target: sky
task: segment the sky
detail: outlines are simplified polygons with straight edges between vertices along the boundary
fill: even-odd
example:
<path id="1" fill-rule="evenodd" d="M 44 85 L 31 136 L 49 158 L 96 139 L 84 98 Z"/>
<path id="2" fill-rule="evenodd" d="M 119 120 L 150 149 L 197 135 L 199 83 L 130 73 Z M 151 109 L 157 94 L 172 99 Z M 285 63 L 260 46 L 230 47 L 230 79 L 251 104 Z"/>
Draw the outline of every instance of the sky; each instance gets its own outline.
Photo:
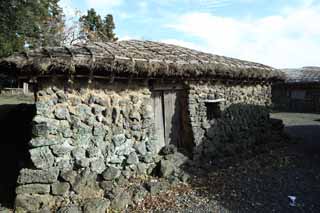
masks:
<path id="1" fill-rule="evenodd" d="M 84 14 L 88 9 L 93 8 L 102 16 L 113 14 L 116 25 L 116 34 L 120 40 L 139 39 L 164 42 L 178 45 L 207 52 L 266 64 L 278 68 L 296 68 L 306 66 L 320 66 L 320 0 L 59 0 L 68 20 L 75 16 L 77 10 Z"/>

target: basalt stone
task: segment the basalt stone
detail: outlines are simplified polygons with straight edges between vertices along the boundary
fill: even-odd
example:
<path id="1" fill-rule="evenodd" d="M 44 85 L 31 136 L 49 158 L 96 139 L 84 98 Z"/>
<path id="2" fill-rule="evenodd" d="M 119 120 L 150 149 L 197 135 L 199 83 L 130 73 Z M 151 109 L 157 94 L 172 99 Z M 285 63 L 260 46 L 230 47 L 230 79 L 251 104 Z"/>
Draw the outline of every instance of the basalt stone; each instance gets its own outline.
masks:
<path id="1" fill-rule="evenodd" d="M 51 186 L 52 194 L 54 195 L 65 196 L 69 191 L 70 187 L 69 183 L 65 182 L 56 182 L 58 183 L 53 183 Z"/>
<path id="2" fill-rule="evenodd" d="M 78 134 L 73 137 L 74 141 L 73 146 L 77 146 L 77 147 L 86 149 L 91 145 L 92 135 L 90 134 L 86 134 L 82 135 Z"/>
<path id="3" fill-rule="evenodd" d="M 46 136 L 50 133 L 49 132 L 48 128 L 47 123 L 43 122 L 41 123 L 34 123 L 32 126 L 32 135 L 36 137 L 42 136 Z"/>
<path id="4" fill-rule="evenodd" d="M 60 120 L 66 120 L 70 119 L 70 116 L 68 108 L 64 106 L 60 106 L 56 108 L 54 112 L 56 118 Z"/>
<path id="5" fill-rule="evenodd" d="M 102 189 L 99 186 L 98 182 L 96 181 L 97 177 L 97 174 L 93 173 L 88 169 L 87 169 L 80 173 L 82 174 L 77 176 L 75 182 L 72 187 L 72 188 L 78 195 L 84 199 L 88 198 L 97 197 L 102 197 L 104 193 Z"/>
<path id="6" fill-rule="evenodd" d="M 53 92 L 52 87 L 51 89 L 50 87 L 45 90 L 45 91 L 47 95 L 53 95 L 54 94 L 54 90 Z M 42 92 L 43 92 L 43 91 L 42 90 Z"/>
<path id="7" fill-rule="evenodd" d="M 132 200 L 135 204 L 137 204 L 141 203 L 148 194 L 148 192 L 145 187 L 138 185 L 140 186 L 135 186 L 132 190 L 132 195 L 133 193 Z"/>
<path id="8" fill-rule="evenodd" d="M 133 150 L 134 152 L 133 145 L 133 141 L 129 139 L 128 139 L 124 142 L 126 143 L 121 144 L 120 146 L 116 146 L 115 148 L 115 152 L 114 153 L 119 156 L 129 155 Z"/>
<path id="9" fill-rule="evenodd" d="M 64 143 L 58 145 L 54 145 L 50 146 L 51 149 L 54 155 L 59 156 L 63 156 L 70 153 L 71 152 L 73 148 L 70 144 L 72 143 L 70 138 L 69 140 L 65 140 Z"/>
<path id="10" fill-rule="evenodd" d="M 98 115 L 102 114 L 102 113 L 105 109 L 105 107 L 102 107 L 98 105 L 96 105 L 92 107 L 92 112 L 94 115 Z"/>
<path id="11" fill-rule="evenodd" d="M 78 147 L 71 151 L 73 157 L 76 159 L 81 159 L 86 158 L 86 151 L 85 149 L 81 147 Z"/>
<path id="12" fill-rule="evenodd" d="M 77 106 L 81 104 L 81 98 L 76 96 L 71 96 L 73 97 L 69 97 L 68 99 L 71 103 L 72 106 Z"/>
<path id="13" fill-rule="evenodd" d="M 91 127 L 96 125 L 97 122 L 94 116 L 90 116 L 86 118 L 83 122 L 87 125 Z"/>
<path id="14" fill-rule="evenodd" d="M 103 106 L 108 106 L 109 105 L 109 101 L 106 99 L 104 99 L 100 97 L 96 99 L 95 102 L 97 104 Z"/>
<path id="15" fill-rule="evenodd" d="M 57 212 L 58 213 L 83 213 L 83 212 L 79 206 L 72 205 L 70 206 L 61 207 Z"/>
<path id="16" fill-rule="evenodd" d="M 95 127 L 94 125 L 93 131 L 93 135 L 96 136 L 104 136 L 106 133 L 106 131 L 103 125 L 96 125 Z"/>
<path id="17" fill-rule="evenodd" d="M 131 168 L 127 168 L 121 172 L 123 177 L 126 179 L 130 179 L 128 178 L 132 177 L 133 173 L 132 175 L 133 172 L 129 169 Z"/>
<path id="18" fill-rule="evenodd" d="M 71 138 L 73 134 L 74 133 L 70 130 L 72 129 L 65 129 L 62 134 L 63 136 L 63 137 L 67 138 Z"/>
<path id="19" fill-rule="evenodd" d="M 142 137 L 142 132 L 138 130 L 136 131 L 135 130 L 131 131 L 131 133 L 132 137 L 138 141 L 140 141 Z"/>
<path id="20" fill-rule="evenodd" d="M 152 124 L 153 124 L 151 119 L 145 119 L 145 121 L 144 119 L 141 127 L 142 129 L 146 129 L 152 126 Z"/>
<path id="21" fill-rule="evenodd" d="M 149 153 L 145 154 L 142 158 L 142 161 L 146 163 L 150 163 L 154 162 L 154 158 L 152 157 L 155 156 L 151 153 Z"/>
<path id="22" fill-rule="evenodd" d="M 18 194 L 15 201 L 15 209 L 21 209 L 22 211 L 29 212 L 38 212 L 43 206 L 52 207 L 54 206 L 55 202 L 55 198 L 49 195 L 38 195 L 32 194 L 34 195 L 22 194 Z"/>
<path id="23" fill-rule="evenodd" d="M 155 195 L 160 193 L 163 192 L 167 191 L 170 187 L 169 183 L 167 182 L 162 181 L 160 182 L 147 182 L 145 185 L 146 189 L 152 194 L 150 195 Z"/>
<path id="24" fill-rule="evenodd" d="M 175 146 L 171 144 L 169 145 L 167 145 L 161 149 L 160 154 L 165 155 L 172 154 L 176 152 L 177 152 L 177 150 L 176 146 Z"/>
<path id="25" fill-rule="evenodd" d="M 86 213 L 105 213 L 110 205 L 110 201 L 104 198 L 94 198 L 86 200 L 83 208 L 83 212 Z"/>
<path id="26" fill-rule="evenodd" d="M 110 166 L 102 173 L 102 175 L 103 179 L 109 181 L 117 179 L 121 174 L 121 171 L 117 168 Z"/>
<path id="27" fill-rule="evenodd" d="M 134 165 L 138 163 L 139 163 L 139 159 L 136 153 L 137 152 L 131 152 L 128 157 L 126 163 L 129 165 Z"/>
<path id="28" fill-rule="evenodd" d="M 125 143 L 126 142 L 126 138 L 124 134 L 118 134 L 120 135 L 115 135 L 112 137 L 112 141 L 116 147 L 121 145 Z"/>
<path id="29" fill-rule="evenodd" d="M 124 191 L 122 193 L 114 198 L 111 203 L 111 208 L 114 209 L 118 210 L 122 210 L 126 208 L 132 203 L 131 198 L 131 196 L 128 192 Z"/>
<path id="30" fill-rule="evenodd" d="M 86 156 L 90 158 L 94 158 L 101 157 L 102 155 L 102 154 L 99 148 L 98 147 L 94 147 L 93 146 L 89 147 L 86 151 Z"/>
<path id="31" fill-rule="evenodd" d="M 159 140 L 147 140 L 146 143 L 146 147 L 148 151 L 154 153 L 154 154 L 158 154 L 161 149 L 165 146 L 165 142 L 163 140 L 163 142 Z"/>
<path id="32" fill-rule="evenodd" d="M 141 117 L 141 116 L 139 112 L 140 111 L 132 110 L 129 115 L 129 117 L 131 120 L 135 120 L 140 121 Z"/>
<path id="33" fill-rule="evenodd" d="M 84 104 L 81 104 L 75 107 L 75 112 L 78 117 L 79 115 L 80 120 L 84 121 L 86 118 L 92 116 L 91 109 L 90 107 Z"/>
<path id="34" fill-rule="evenodd" d="M 114 155 L 112 156 L 107 158 L 107 162 L 111 164 L 122 164 L 126 158 L 123 156 Z"/>
<path id="35" fill-rule="evenodd" d="M 33 147 L 38 147 L 49 146 L 59 144 L 63 142 L 64 140 L 58 137 L 35 137 L 37 138 L 33 138 L 29 143 L 30 146 Z"/>
<path id="36" fill-rule="evenodd" d="M 65 120 L 60 120 L 59 122 L 59 126 L 58 130 L 61 134 L 62 133 L 67 129 L 71 129 L 69 128 L 71 127 L 69 121 Z"/>
<path id="37" fill-rule="evenodd" d="M 86 158 L 81 158 L 83 159 L 77 159 L 75 160 L 75 164 L 77 167 L 84 168 L 88 168 L 90 164 L 90 160 Z"/>
<path id="38" fill-rule="evenodd" d="M 142 156 L 146 154 L 147 152 L 146 145 L 144 141 L 143 142 L 139 142 L 134 145 L 134 148 L 138 154 L 142 155 Z"/>
<path id="39" fill-rule="evenodd" d="M 125 171 L 123 171 L 119 178 L 117 180 L 117 186 L 119 187 L 123 187 L 125 188 L 130 185 L 130 183 L 128 179 L 128 177 L 129 179 L 131 174 L 129 171 L 127 175 L 125 175 L 123 174 L 127 172 Z"/>
<path id="40" fill-rule="evenodd" d="M 152 117 L 153 113 L 153 110 L 151 105 L 143 105 L 141 109 L 143 119 L 148 120 L 152 119 L 153 115 Z"/>
<path id="41" fill-rule="evenodd" d="M 48 168 L 50 169 L 42 170 L 41 170 L 21 169 L 20 174 L 17 181 L 19 185 L 20 184 L 39 183 L 52 183 L 56 181 L 59 173 L 59 170 L 55 168 Z"/>
<path id="42" fill-rule="evenodd" d="M 175 152 L 177 153 L 171 154 L 164 156 L 164 159 L 168 160 L 174 165 L 177 167 L 179 167 L 187 163 L 189 159 L 188 157 L 183 154 L 179 152 Z"/>
<path id="43" fill-rule="evenodd" d="M 160 177 L 164 177 L 165 178 L 170 176 L 174 172 L 175 168 L 174 164 L 171 161 L 167 160 L 161 160 L 160 163 L 160 169 L 159 174 L 160 172 Z"/>
<path id="44" fill-rule="evenodd" d="M 61 175 L 61 178 L 72 185 L 75 183 L 77 175 L 78 175 L 76 171 L 70 170 L 69 171 L 61 172 L 60 177 Z"/>
<path id="45" fill-rule="evenodd" d="M 147 168 L 148 168 L 147 164 L 143 163 L 138 163 L 137 166 L 137 174 L 140 175 L 145 175 L 147 172 Z"/>
<path id="46" fill-rule="evenodd" d="M 49 147 L 39 147 L 41 148 L 37 148 L 29 150 L 31 159 L 35 167 L 39 169 L 47 169 L 51 167 L 52 167 L 55 158 L 54 157 Z"/>
<path id="47" fill-rule="evenodd" d="M 67 95 L 62 91 L 58 91 L 56 94 L 58 98 L 58 103 L 62 103 L 67 101 Z"/>
<path id="48" fill-rule="evenodd" d="M 73 168 L 74 164 L 74 161 L 69 154 L 67 154 L 61 157 L 56 157 L 55 160 L 54 166 L 58 168 L 61 172 L 68 171 Z"/>
<path id="49" fill-rule="evenodd" d="M 99 183 L 99 186 L 105 191 L 109 191 L 113 189 L 116 185 L 114 181 L 103 181 Z"/>
<path id="50" fill-rule="evenodd" d="M 45 115 L 49 113 L 51 113 L 51 104 L 50 106 L 49 102 L 38 102 L 34 105 L 36 105 L 37 114 L 40 115 Z"/>
<path id="51" fill-rule="evenodd" d="M 60 122 L 58 120 L 45 117 L 37 115 L 37 116 L 34 117 L 33 122 L 34 124 L 32 125 L 42 124 L 42 127 L 40 128 L 46 128 L 46 135 L 49 134 L 53 134 L 53 135 L 57 134 L 57 132 L 60 126 Z M 35 135 L 39 133 L 36 132 L 39 130 L 35 129 L 33 130 Z M 44 131 L 44 129 L 40 130 L 38 131 Z M 44 134 L 44 132 L 41 133 L 42 134 Z M 46 126 L 43 125 L 45 124 Z M 35 128 L 37 128 L 36 126 Z M 40 132 L 39 134 L 40 135 Z"/>
<path id="52" fill-rule="evenodd" d="M 106 167 L 104 161 L 104 159 L 103 158 L 99 158 L 95 160 L 90 163 L 90 167 L 92 171 L 97 173 L 100 174 L 104 171 Z"/>
<path id="53" fill-rule="evenodd" d="M 17 187 L 16 190 L 16 194 L 49 194 L 50 192 L 50 185 L 46 184 L 29 184 L 27 185 L 22 185 Z"/>

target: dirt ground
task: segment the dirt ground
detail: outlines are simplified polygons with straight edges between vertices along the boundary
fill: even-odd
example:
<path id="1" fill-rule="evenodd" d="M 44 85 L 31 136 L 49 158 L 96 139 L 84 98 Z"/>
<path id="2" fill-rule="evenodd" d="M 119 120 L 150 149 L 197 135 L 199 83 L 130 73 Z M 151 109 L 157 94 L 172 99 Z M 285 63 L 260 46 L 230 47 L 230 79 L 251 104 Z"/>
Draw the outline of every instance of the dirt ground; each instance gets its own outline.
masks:
<path id="1" fill-rule="evenodd" d="M 272 116 L 274 118 L 282 119 L 285 125 L 285 130 L 289 135 L 298 140 L 302 140 L 301 146 L 297 146 L 304 149 L 309 149 L 309 151 L 319 152 L 317 153 L 320 154 L 319 149 L 320 151 L 320 114 L 316 114 L 294 113 L 273 113 Z"/>

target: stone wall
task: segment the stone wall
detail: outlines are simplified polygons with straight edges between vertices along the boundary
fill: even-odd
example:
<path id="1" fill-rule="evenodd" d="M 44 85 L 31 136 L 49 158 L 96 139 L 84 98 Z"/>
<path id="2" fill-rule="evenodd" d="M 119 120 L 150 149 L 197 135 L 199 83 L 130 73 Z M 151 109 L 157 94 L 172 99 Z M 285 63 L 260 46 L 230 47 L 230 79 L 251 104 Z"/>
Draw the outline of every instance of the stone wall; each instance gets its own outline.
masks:
<path id="1" fill-rule="evenodd" d="M 158 141 L 155 132 L 153 105 L 151 94 L 148 86 L 138 82 L 132 84 L 116 82 L 109 84 L 105 81 L 100 82 L 96 79 L 91 85 L 86 81 L 76 80 L 72 86 L 68 86 L 61 81 L 51 79 L 47 81 L 40 79 L 37 95 L 36 110 L 36 115 L 33 120 L 33 139 L 29 142 L 31 163 L 29 167 L 21 170 L 17 181 L 18 185 L 16 189 L 17 196 L 15 203 L 18 212 L 31 211 L 38 211 L 43 208 L 52 209 L 65 206 L 78 209 L 85 212 L 104 212 L 111 204 L 111 208 L 122 209 L 133 200 L 141 200 L 147 189 L 152 194 L 154 182 L 145 183 L 134 185 L 136 179 L 153 174 L 173 180 L 181 180 L 185 181 L 188 177 L 182 168 L 190 160 L 173 147 L 166 147 Z M 267 108 L 271 103 L 271 89 L 270 85 L 256 84 L 247 85 L 216 83 L 197 83 L 188 84 L 188 107 L 194 142 L 194 159 L 209 158 L 235 154 L 237 151 L 264 140 L 270 127 L 269 112 Z M 215 100 L 226 99 L 220 103 L 221 114 L 217 119 L 208 120 L 206 100 Z"/>
<path id="2" fill-rule="evenodd" d="M 101 205 L 107 205 L 107 201 L 103 198 L 106 193 L 105 189 L 112 185 L 114 180 L 127 179 L 134 177 L 150 174 L 159 160 L 157 154 L 161 148 L 153 136 L 153 112 L 151 103 L 151 94 L 148 88 L 144 86 L 130 86 L 119 83 L 114 83 L 109 86 L 104 83 L 95 82 L 88 86 L 86 82 L 76 82 L 72 87 L 66 88 L 62 82 L 46 82 L 42 80 L 39 84 L 38 99 L 36 105 L 36 115 L 33 120 L 33 139 L 29 142 L 30 148 L 31 164 L 30 168 L 26 168 L 21 171 L 17 181 L 19 185 L 16 189 L 16 208 L 22 210 L 36 211 L 44 207 L 48 208 L 66 205 L 70 203 L 81 203 L 89 199 L 98 198 Z M 46 85 L 55 85 L 54 87 Z"/>
<path id="3" fill-rule="evenodd" d="M 280 84 L 276 84 L 272 86 L 272 95 L 273 109 L 277 111 L 291 112 L 310 113 L 320 113 L 320 85 L 316 84 L 296 84 L 298 85 L 282 83 Z M 300 93 L 300 97 L 295 97 L 295 93 Z"/>
<path id="4" fill-rule="evenodd" d="M 252 84 L 247 85 L 243 84 L 204 83 L 202 84 L 191 84 L 189 94 L 189 110 L 195 145 L 194 152 L 194 159 L 209 157 L 210 159 L 222 156 L 235 154 L 245 148 L 253 144 L 260 142 L 270 127 L 270 123 L 268 106 L 271 104 L 271 86 L 260 84 Z M 218 103 L 221 110 L 221 115 L 214 119 L 208 121 L 207 112 L 207 107 L 211 106 L 205 102 L 208 100 L 216 100 L 218 99 L 225 99 Z"/>

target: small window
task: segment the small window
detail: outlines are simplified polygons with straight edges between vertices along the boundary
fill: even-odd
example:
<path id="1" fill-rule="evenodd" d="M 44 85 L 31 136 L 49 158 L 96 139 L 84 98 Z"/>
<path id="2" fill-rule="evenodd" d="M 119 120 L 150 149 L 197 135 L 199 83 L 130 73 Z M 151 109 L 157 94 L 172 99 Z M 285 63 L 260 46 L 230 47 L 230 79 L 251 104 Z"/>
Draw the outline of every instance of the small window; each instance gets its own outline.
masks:
<path id="1" fill-rule="evenodd" d="M 208 103 L 204 103 L 206 104 L 207 114 L 207 120 L 209 120 L 210 121 L 221 117 L 221 110 L 220 103 L 218 102 L 214 103 L 206 102 Z"/>

